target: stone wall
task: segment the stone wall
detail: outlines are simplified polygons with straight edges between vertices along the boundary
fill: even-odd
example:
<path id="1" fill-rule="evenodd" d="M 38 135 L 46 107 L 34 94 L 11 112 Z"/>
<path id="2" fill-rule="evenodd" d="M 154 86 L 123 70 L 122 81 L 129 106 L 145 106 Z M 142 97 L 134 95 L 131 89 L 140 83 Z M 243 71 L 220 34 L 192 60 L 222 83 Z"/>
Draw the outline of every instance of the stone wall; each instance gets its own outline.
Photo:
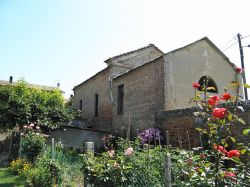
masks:
<path id="1" fill-rule="evenodd" d="M 158 111 L 163 109 L 164 105 L 164 90 L 163 59 L 159 58 L 154 61 L 132 70 L 128 73 L 120 76 L 114 79 L 112 91 L 114 100 L 112 109 L 112 118 L 113 132 L 123 135 L 125 134 L 130 124 L 131 133 L 135 136 L 137 129 L 141 130 L 147 127 L 151 127 L 155 126 L 155 113 Z M 117 114 L 117 90 L 118 86 L 124 84 L 124 114 Z"/>
<path id="2" fill-rule="evenodd" d="M 159 111 L 156 115 L 156 128 L 160 129 L 164 138 L 164 141 L 166 141 L 166 131 L 168 131 L 169 135 L 170 144 L 174 146 L 180 146 L 180 140 L 184 148 L 188 148 L 188 136 L 189 133 L 191 143 L 191 147 L 200 146 L 200 138 L 199 133 L 194 128 L 200 127 L 204 125 L 201 119 L 195 118 L 193 114 L 196 110 L 196 108 L 187 108 L 185 109 L 181 109 L 166 111 Z M 239 104 L 243 107 L 245 111 L 243 112 L 238 111 L 237 113 L 238 117 L 242 118 L 246 122 L 246 126 L 239 124 L 235 124 L 233 129 L 233 133 L 238 141 L 245 142 L 250 142 L 250 136 L 244 135 L 243 136 L 242 132 L 244 128 L 249 127 L 250 123 L 250 101 Z"/>
<path id="3" fill-rule="evenodd" d="M 111 112 L 110 89 L 109 78 L 110 74 L 110 70 L 109 67 L 86 82 L 79 86 L 74 89 L 74 108 L 76 109 L 80 109 L 79 102 L 80 104 L 80 100 L 82 100 L 82 118 L 87 120 L 88 124 L 92 125 L 93 128 L 99 130 L 110 130 L 111 126 L 112 117 Z M 95 113 L 95 95 L 98 94 L 98 115 L 96 118 Z"/>

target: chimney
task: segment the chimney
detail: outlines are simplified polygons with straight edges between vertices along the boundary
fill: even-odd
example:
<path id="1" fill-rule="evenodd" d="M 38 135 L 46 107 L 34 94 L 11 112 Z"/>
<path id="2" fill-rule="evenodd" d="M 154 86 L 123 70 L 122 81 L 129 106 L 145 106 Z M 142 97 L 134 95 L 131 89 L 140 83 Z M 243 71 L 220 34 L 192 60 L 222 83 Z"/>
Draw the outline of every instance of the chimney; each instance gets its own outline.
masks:
<path id="1" fill-rule="evenodd" d="M 14 83 L 13 82 L 13 76 L 10 76 L 9 81 L 10 84 Z"/>

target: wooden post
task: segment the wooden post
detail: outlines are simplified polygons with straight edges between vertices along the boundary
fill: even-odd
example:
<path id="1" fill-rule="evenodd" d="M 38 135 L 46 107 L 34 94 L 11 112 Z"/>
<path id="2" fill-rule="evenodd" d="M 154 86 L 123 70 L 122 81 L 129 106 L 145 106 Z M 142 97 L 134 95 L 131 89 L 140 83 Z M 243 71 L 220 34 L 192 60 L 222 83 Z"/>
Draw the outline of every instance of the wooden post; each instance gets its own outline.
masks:
<path id="1" fill-rule="evenodd" d="M 179 128 L 177 128 L 178 134 L 178 138 L 179 148 L 182 149 L 182 139 L 181 135 L 179 131 Z"/>
<path id="2" fill-rule="evenodd" d="M 200 146 L 203 147 L 202 135 L 203 134 L 199 133 L 200 142 Z"/>
<path id="3" fill-rule="evenodd" d="M 19 146 L 19 150 L 18 155 L 19 159 L 21 157 L 22 143 L 22 136 L 20 135 Z"/>
<path id="4" fill-rule="evenodd" d="M 165 174 L 165 187 L 171 187 L 171 155 L 170 157 L 169 153 L 165 159 L 165 166 L 164 170 Z"/>
<path id="5" fill-rule="evenodd" d="M 166 144 L 168 148 L 169 146 L 169 133 L 170 132 L 166 131 Z"/>
<path id="6" fill-rule="evenodd" d="M 191 148 L 191 143 L 190 138 L 189 131 L 186 131 L 188 140 L 188 145 L 189 151 Z"/>
<path id="7" fill-rule="evenodd" d="M 54 138 L 52 138 L 52 143 L 51 147 L 52 155 L 52 159 L 55 159 L 55 145 Z"/>

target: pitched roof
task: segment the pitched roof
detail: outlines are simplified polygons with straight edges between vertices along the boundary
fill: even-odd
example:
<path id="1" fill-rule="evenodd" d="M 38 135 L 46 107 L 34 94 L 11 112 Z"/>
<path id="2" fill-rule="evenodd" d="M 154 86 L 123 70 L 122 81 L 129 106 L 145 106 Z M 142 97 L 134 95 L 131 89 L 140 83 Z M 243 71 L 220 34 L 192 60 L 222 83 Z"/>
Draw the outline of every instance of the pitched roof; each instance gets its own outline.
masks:
<path id="1" fill-rule="evenodd" d="M 112 57 L 107 59 L 108 60 L 103 61 L 106 63 L 108 63 L 110 61 L 120 57 L 134 53 L 148 48 L 153 47 L 160 52 L 164 54 L 164 52 L 163 52 L 157 47 L 153 44 L 150 44 L 144 47 L 140 48 L 139 48 L 135 50 L 131 51 L 118 55 Z"/>
<path id="2" fill-rule="evenodd" d="M 178 51 L 190 46 L 203 40 L 207 41 L 223 58 L 224 59 L 234 68 L 236 67 L 236 65 L 230 61 L 228 57 L 211 41 L 208 37 L 204 37 L 194 42 L 184 46 L 180 48 L 178 48 L 169 52 L 168 52 L 161 56 L 153 60 L 143 64 L 139 66 L 129 70 L 126 72 L 115 77 L 113 78 L 115 79 L 119 77 L 129 73 L 134 70 L 143 66 L 149 63 L 155 62 L 155 60 L 165 55 L 176 52 L 177 51 Z"/>
<path id="3" fill-rule="evenodd" d="M 81 83 L 75 86 L 74 86 L 73 90 L 82 85 L 86 83 L 92 79 L 99 75 L 105 71 L 110 68 L 109 66 L 105 68 L 95 74 Z"/>
<path id="4" fill-rule="evenodd" d="M 134 53 L 148 48 L 153 47 L 157 50 L 161 52 L 163 54 L 164 54 L 160 49 L 153 44 L 150 44 L 146 46 L 132 51 L 121 54 L 110 58 L 104 61 L 106 63 L 107 63 L 112 60 L 113 60 L 122 56 L 128 55 Z M 99 75 L 103 72 L 110 68 L 108 65 L 107 67 L 98 72 L 92 76 L 81 83 L 75 86 L 74 86 L 73 90 L 82 85 L 86 83 L 92 79 Z M 127 65 L 122 64 L 118 62 L 117 62 L 112 65 L 116 65 L 132 68 L 132 65 L 131 67 Z"/>
<path id="5" fill-rule="evenodd" d="M 43 89 L 41 90 L 51 91 L 57 89 L 57 87 L 50 86 L 40 85 L 27 83 L 27 86 L 30 88 Z M 0 81 L 0 86 L 3 85 L 15 85 L 19 82 L 15 82 L 11 83 L 9 81 L 1 80 Z M 63 94 L 65 92 L 61 90 L 60 90 Z"/>

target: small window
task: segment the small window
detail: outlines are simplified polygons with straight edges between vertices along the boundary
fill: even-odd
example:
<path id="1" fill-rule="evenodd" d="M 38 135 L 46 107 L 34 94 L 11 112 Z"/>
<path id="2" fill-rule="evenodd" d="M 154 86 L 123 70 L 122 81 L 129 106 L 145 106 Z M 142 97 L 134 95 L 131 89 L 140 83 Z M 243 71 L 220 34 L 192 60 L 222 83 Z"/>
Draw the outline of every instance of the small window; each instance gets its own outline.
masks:
<path id="1" fill-rule="evenodd" d="M 203 91 L 205 89 L 207 89 L 207 92 L 216 93 L 218 93 L 218 89 L 215 82 L 214 81 L 211 77 L 207 76 L 204 76 L 200 78 L 199 83 L 202 86 L 198 88 L 198 90 Z"/>
<path id="2" fill-rule="evenodd" d="M 117 114 L 123 114 L 124 110 L 123 103 L 124 105 L 123 101 L 124 103 L 124 85 L 120 85 L 118 86 L 117 95 Z"/>
<path id="3" fill-rule="evenodd" d="M 82 100 L 80 100 L 79 103 L 79 110 L 82 110 Z"/>
<path id="4" fill-rule="evenodd" d="M 97 117 L 98 117 L 98 94 L 95 95 L 94 109 L 94 116 Z"/>

